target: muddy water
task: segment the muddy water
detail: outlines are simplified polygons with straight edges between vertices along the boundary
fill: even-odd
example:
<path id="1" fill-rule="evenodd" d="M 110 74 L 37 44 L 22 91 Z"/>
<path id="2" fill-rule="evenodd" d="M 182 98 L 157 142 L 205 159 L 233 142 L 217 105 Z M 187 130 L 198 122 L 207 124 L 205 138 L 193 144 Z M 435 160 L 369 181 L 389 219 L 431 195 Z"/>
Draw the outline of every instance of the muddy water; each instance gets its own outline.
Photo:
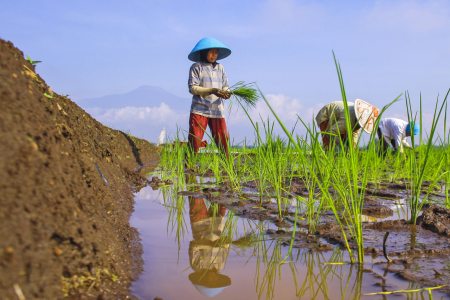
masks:
<path id="1" fill-rule="evenodd" d="M 144 248 L 144 269 L 139 278 L 132 286 L 133 293 L 141 299 L 153 299 L 157 297 L 164 299 L 250 299 L 419 299 L 429 299 L 428 292 L 416 293 L 408 296 L 404 294 L 367 296 L 361 294 L 417 288 L 417 285 L 400 279 L 391 273 L 385 273 L 376 263 L 381 257 L 374 259 L 367 255 L 364 269 L 354 265 L 337 265 L 325 263 L 349 262 L 348 253 L 335 246 L 334 250 L 323 252 L 311 252 L 296 248 L 284 264 L 278 264 L 286 256 L 288 248 L 277 242 L 277 236 L 264 234 L 268 228 L 278 229 L 272 224 L 254 221 L 236 217 L 224 207 L 216 204 L 211 205 L 206 199 L 193 196 L 177 196 L 167 188 L 156 190 L 146 186 L 136 196 L 135 212 L 131 220 L 131 225 L 139 230 Z M 441 299 L 442 294 L 433 292 L 435 299 Z"/>

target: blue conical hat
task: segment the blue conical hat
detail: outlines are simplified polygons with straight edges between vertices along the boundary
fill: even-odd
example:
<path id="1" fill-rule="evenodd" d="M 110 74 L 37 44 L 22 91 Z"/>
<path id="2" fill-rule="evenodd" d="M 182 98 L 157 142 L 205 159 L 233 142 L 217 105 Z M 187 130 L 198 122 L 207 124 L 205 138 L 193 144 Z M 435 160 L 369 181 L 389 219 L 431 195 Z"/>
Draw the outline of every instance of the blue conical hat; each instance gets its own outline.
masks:
<path id="1" fill-rule="evenodd" d="M 211 38 L 207 37 L 200 40 L 196 45 L 188 56 L 188 59 L 192 61 L 196 62 L 200 61 L 200 51 L 202 50 L 214 48 L 218 48 L 218 56 L 216 60 L 219 60 L 227 57 L 231 54 L 231 50 L 226 46 L 215 38 Z"/>
<path id="2" fill-rule="evenodd" d="M 413 130 L 414 135 L 418 135 L 420 132 L 420 127 L 418 123 L 417 125 L 417 123 L 413 121 L 409 123 L 406 128 L 406 133 L 410 133 L 411 131 L 411 127 Z"/>

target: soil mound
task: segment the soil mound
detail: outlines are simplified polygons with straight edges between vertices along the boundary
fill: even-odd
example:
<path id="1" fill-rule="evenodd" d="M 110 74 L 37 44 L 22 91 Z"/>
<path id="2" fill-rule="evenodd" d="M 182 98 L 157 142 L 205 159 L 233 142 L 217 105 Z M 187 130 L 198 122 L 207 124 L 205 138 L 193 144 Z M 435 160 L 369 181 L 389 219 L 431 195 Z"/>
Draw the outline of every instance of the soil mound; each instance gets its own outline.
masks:
<path id="1" fill-rule="evenodd" d="M 446 209 L 434 204 L 425 204 L 423 208 L 423 214 L 418 217 L 417 223 L 421 225 L 424 228 L 443 236 L 450 236 L 450 209 Z"/>
<path id="2" fill-rule="evenodd" d="M 136 230 L 129 225 L 129 218 L 133 208 L 133 188 L 145 185 L 147 180 L 140 175 L 141 167 L 158 159 L 158 148 L 145 141 L 102 125 L 65 96 L 53 93 L 40 76 L 36 74 L 34 66 L 25 60 L 22 52 L 11 43 L 0 40 L 0 201 L 0 294 L 3 299 L 131 299 L 127 296 L 130 281 L 139 265 L 141 247 Z"/>

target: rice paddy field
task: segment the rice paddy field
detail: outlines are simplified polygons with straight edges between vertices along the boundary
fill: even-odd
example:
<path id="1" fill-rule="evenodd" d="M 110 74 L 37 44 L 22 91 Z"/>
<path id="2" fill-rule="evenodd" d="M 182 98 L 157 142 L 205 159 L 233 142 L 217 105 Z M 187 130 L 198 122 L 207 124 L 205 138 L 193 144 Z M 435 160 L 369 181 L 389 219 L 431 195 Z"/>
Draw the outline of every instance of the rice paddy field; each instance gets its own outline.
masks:
<path id="1" fill-rule="evenodd" d="M 355 149 L 342 142 L 325 152 L 322 147 L 320 132 L 300 119 L 298 123 L 307 128 L 307 135 L 296 135 L 295 130 L 285 128 L 281 117 L 273 111 L 275 122 L 251 120 L 254 128 L 255 141 L 250 149 L 243 142 L 239 148 L 230 148 L 228 155 L 211 144 L 195 156 L 186 145 L 178 143 L 187 138 L 177 132 L 162 151 L 159 169 L 148 176 L 152 184 L 137 195 L 136 214 L 131 224 L 141 232 L 144 246 L 144 272 L 134 286 L 135 294 L 146 299 L 151 297 L 197 299 L 214 296 L 218 299 L 349 299 L 448 299 L 450 295 L 450 194 L 450 131 L 447 126 L 447 98 L 437 103 L 432 127 L 421 130 L 420 134 L 412 138 L 413 149 L 404 152 L 392 151 L 380 156 L 375 131 L 364 145 L 361 140 Z M 406 93 L 405 99 L 409 119 L 422 123 L 421 100 L 417 112 L 412 109 L 412 102 Z M 284 136 L 274 135 L 274 124 L 282 125 Z M 444 135 L 437 135 L 437 124 L 444 124 Z M 345 100 L 345 90 L 341 81 L 343 100 Z M 350 119 L 347 114 L 347 125 L 350 130 Z M 169 289 L 175 283 L 178 289 Z M 388 105 L 381 112 L 380 120 Z M 164 279 L 170 278 L 170 285 Z"/>

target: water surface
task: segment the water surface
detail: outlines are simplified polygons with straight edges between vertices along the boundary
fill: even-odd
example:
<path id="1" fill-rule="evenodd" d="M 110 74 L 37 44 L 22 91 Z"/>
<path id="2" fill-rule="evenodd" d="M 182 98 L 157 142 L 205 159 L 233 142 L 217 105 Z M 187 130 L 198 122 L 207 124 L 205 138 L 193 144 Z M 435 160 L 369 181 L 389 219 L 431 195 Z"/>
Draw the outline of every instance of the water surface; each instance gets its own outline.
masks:
<path id="1" fill-rule="evenodd" d="M 177 186 L 154 190 L 150 187 L 143 188 L 136 196 L 135 210 L 131 219 L 131 225 L 139 230 L 144 248 L 144 270 L 132 287 L 133 293 L 142 299 L 153 299 L 157 297 L 164 299 L 318 299 L 429 299 L 428 292 L 418 293 L 409 296 L 405 294 L 366 296 L 361 294 L 404 289 L 417 288 L 417 285 L 400 279 L 391 273 L 386 273 L 374 263 L 384 259 L 381 257 L 374 258 L 367 256 L 363 269 L 356 265 L 327 265 L 328 262 L 350 262 L 346 252 L 336 247 L 334 251 L 318 253 L 295 248 L 284 264 L 280 264 L 288 251 L 288 247 L 282 246 L 277 240 L 276 236 L 264 234 L 268 228 L 278 229 L 272 224 L 249 220 L 237 217 L 220 205 L 210 203 L 204 198 L 176 195 Z M 441 299 L 442 295 L 434 291 L 435 299 Z"/>

